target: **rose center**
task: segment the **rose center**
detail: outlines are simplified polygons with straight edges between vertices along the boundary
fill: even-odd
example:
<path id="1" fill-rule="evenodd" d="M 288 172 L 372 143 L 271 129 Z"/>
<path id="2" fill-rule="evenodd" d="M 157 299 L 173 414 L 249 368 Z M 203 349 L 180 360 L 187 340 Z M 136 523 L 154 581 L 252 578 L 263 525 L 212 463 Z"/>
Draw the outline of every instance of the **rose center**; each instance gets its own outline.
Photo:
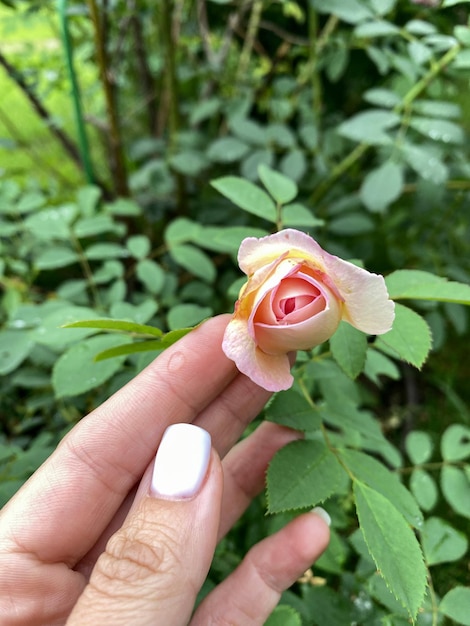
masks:
<path id="1" fill-rule="evenodd" d="M 301 296 L 289 297 L 281 300 L 279 303 L 279 308 L 282 315 L 277 317 L 278 321 L 286 315 L 288 315 L 294 311 L 304 307 L 311 303 L 316 297 L 312 295 L 303 295 Z"/>

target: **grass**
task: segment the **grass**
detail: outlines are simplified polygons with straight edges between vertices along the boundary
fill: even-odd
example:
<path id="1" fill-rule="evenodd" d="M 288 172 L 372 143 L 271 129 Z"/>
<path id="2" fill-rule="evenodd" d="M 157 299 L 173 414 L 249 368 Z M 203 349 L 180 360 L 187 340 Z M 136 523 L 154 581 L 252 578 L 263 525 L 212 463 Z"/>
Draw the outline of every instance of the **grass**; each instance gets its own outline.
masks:
<path id="1" fill-rule="evenodd" d="M 23 187 L 32 182 L 44 187 L 74 188 L 85 182 L 83 174 L 66 153 L 58 141 L 35 112 L 26 97 L 2 67 L 0 67 L 0 171 L 0 178 L 15 180 Z M 21 71 L 34 85 L 35 91 L 46 107 L 68 134 L 75 138 L 75 128 L 69 83 L 65 71 L 65 63 L 56 15 L 45 10 L 32 14 L 18 10 L 14 11 L 0 6 L 0 49 L 9 62 Z M 92 77 L 88 71 L 88 84 Z M 87 78 L 87 72 L 80 79 Z"/>

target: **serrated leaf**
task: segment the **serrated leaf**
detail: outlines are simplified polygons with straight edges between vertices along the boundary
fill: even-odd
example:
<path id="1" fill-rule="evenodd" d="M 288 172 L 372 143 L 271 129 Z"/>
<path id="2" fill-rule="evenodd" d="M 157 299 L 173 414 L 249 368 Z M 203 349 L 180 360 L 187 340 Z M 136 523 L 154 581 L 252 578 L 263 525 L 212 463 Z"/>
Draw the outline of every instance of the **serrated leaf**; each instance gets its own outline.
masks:
<path id="1" fill-rule="evenodd" d="M 296 183 L 282 174 L 261 163 L 258 168 L 258 172 L 260 179 L 267 190 L 277 203 L 284 204 L 291 202 L 298 195 L 298 189 Z"/>
<path id="2" fill-rule="evenodd" d="M 200 225 L 186 218 L 178 218 L 170 222 L 165 231 L 164 236 L 166 243 L 171 246 L 191 241 L 198 235 L 201 229 Z"/>
<path id="3" fill-rule="evenodd" d="M 441 451 L 444 460 L 450 462 L 460 461 L 470 456 L 470 428 L 460 424 L 453 424 L 446 429 L 441 440 Z"/>
<path id="4" fill-rule="evenodd" d="M 380 386 L 381 383 L 380 376 L 386 376 L 394 380 L 400 379 L 401 375 L 400 371 L 394 361 L 387 356 L 375 349 L 369 347 L 366 354 L 366 360 L 364 370 L 365 375 L 369 378 L 376 384 Z"/>
<path id="5" fill-rule="evenodd" d="M 316 441 L 294 441 L 283 448 L 275 455 L 269 466 L 267 476 L 267 487 L 268 509 L 270 513 L 274 513 L 292 509 L 315 506 L 333 494 L 341 483 L 342 475 L 342 470 L 337 460 L 325 445 Z"/>
<path id="6" fill-rule="evenodd" d="M 63 349 L 69 344 L 84 339 L 96 331 L 91 327 L 82 327 L 81 331 L 73 330 L 67 330 L 65 325 L 75 322 L 88 319 L 97 313 L 92 309 L 87 307 L 71 306 L 64 306 L 52 312 L 44 318 L 39 326 L 32 331 L 32 336 L 37 343 L 47 346 L 53 349 Z"/>
<path id="7" fill-rule="evenodd" d="M 25 228 L 31 232 L 38 239 L 50 240 L 54 239 L 69 240 L 71 235 L 70 226 L 78 211 L 75 205 L 70 204 L 55 208 L 38 211 L 30 215 L 25 219 L 24 224 Z"/>
<path id="8" fill-rule="evenodd" d="M 430 154 L 429 146 L 420 146 L 406 143 L 402 145 L 403 156 L 410 167 L 423 179 L 431 182 L 436 185 L 442 184 L 448 179 L 449 173 L 447 166 L 437 153 Z"/>
<path id="9" fill-rule="evenodd" d="M 422 366 L 430 351 L 432 342 L 430 329 L 426 321 L 419 315 L 410 309 L 399 304 L 395 304 L 395 319 L 391 330 L 377 338 L 376 345 L 378 347 L 383 344 L 387 347 L 391 348 L 400 358 L 418 368 Z"/>
<path id="10" fill-rule="evenodd" d="M 464 142 L 465 136 L 461 127 L 453 122 L 447 120 L 417 116 L 412 118 L 409 123 L 410 126 L 422 134 L 436 141 L 440 141 L 444 143 L 461 144 Z"/>
<path id="11" fill-rule="evenodd" d="M 391 22 L 383 20 L 375 20 L 373 21 L 368 21 L 360 24 L 355 28 L 354 33 L 356 37 L 365 38 L 383 37 L 393 35 L 399 33 L 399 28 Z"/>
<path id="12" fill-rule="evenodd" d="M 223 195 L 239 207 L 248 212 L 263 218 L 271 222 L 275 223 L 277 218 L 275 205 L 268 194 L 252 183 L 241 178 L 233 176 L 227 176 L 210 181 L 212 186 Z"/>
<path id="13" fill-rule="evenodd" d="M 109 215 L 93 215 L 95 216 L 80 218 L 73 226 L 73 230 L 76 237 L 81 238 L 96 236 L 108 232 L 112 232 L 116 230 L 116 224 Z"/>
<path id="14" fill-rule="evenodd" d="M 371 456 L 359 451 L 353 450 L 342 450 L 339 454 L 345 464 L 350 470 L 355 479 L 360 481 L 384 496 L 404 517 L 411 525 L 417 528 L 421 527 L 423 523 L 423 516 L 414 498 L 404 485 L 399 481 L 398 477 L 377 460 Z"/>
<path id="15" fill-rule="evenodd" d="M 465 535 L 454 528 L 444 520 L 437 517 L 431 517 L 426 520 L 422 532 L 422 545 L 427 564 L 430 566 L 440 563 L 457 561 L 466 553 L 468 546 L 468 541 Z"/>
<path id="16" fill-rule="evenodd" d="M 121 245 L 113 243 L 96 243 L 98 244 L 93 244 L 87 247 L 85 251 L 85 256 L 90 260 L 100 260 L 122 258 L 128 256 L 128 251 Z"/>
<path id="17" fill-rule="evenodd" d="M 310 431 L 318 429 L 321 424 L 321 419 L 319 415 L 302 395 L 296 391 L 292 390 L 278 393 L 266 409 L 266 419 L 275 423 L 298 430 L 305 431 Z"/>
<path id="18" fill-rule="evenodd" d="M 132 322 L 125 320 L 119 320 L 102 318 L 97 319 L 82 320 L 63 325 L 63 328 L 91 328 L 103 330 L 127 332 L 137 335 L 145 336 L 162 337 L 163 333 L 160 329 L 149 325 L 145 325 Z"/>
<path id="19" fill-rule="evenodd" d="M 354 490 L 357 512 L 361 529 L 370 553 L 379 571 L 393 594 L 414 619 L 423 601 L 426 585 L 426 570 L 419 544 L 413 532 L 405 519 L 391 503 L 380 493 L 360 482 L 354 482 Z"/>
<path id="20" fill-rule="evenodd" d="M 470 519 L 470 474 L 457 467 L 449 465 L 444 465 L 441 471 L 441 488 L 444 496 L 449 505 L 459 514 Z"/>
<path id="21" fill-rule="evenodd" d="M 114 336 L 103 335 L 82 341 L 74 345 L 61 355 L 54 365 L 52 376 L 52 382 L 56 396 L 59 398 L 79 395 L 97 387 L 105 382 L 118 371 L 125 356 L 118 357 L 114 359 L 100 362 L 95 361 L 96 355 L 105 349 L 132 342 L 131 338 L 127 336 Z"/>
<path id="22" fill-rule="evenodd" d="M 344 372 L 352 379 L 356 378 L 362 371 L 365 364 L 367 348 L 367 339 L 366 335 L 349 324 L 345 322 L 341 322 L 337 330 L 330 340 L 330 347 L 335 360 Z"/>
<path id="23" fill-rule="evenodd" d="M 470 587 L 457 586 L 450 590 L 441 601 L 439 608 L 439 612 L 445 615 L 463 626 L 470 626 Z"/>
<path id="24" fill-rule="evenodd" d="M 416 270 L 397 270 L 387 276 L 385 280 L 389 294 L 392 299 L 419 299 L 466 304 L 470 304 L 470 285 L 454 281 L 450 281 L 445 278 L 424 271 Z"/>

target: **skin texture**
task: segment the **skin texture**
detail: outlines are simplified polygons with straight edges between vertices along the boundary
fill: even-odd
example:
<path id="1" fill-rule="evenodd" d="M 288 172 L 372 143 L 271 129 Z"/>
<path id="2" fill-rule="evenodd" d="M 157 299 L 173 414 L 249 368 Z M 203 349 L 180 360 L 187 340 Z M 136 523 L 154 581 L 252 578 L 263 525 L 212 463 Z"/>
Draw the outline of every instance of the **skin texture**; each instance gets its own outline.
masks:
<path id="1" fill-rule="evenodd" d="M 231 528 L 255 495 L 263 489 L 266 467 L 275 452 L 300 434 L 265 422 L 251 436 L 236 444 L 247 424 L 259 413 L 270 395 L 239 372 L 221 351 L 221 342 L 229 317 L 223 316 L 210 320 L 163 353 L 137 377 L 79 423 L 60 444 L 55 452 L 0 512 L 0 622 L 5 626 L 109 624 L 167 626 L 262 625 L 275 607 L 283 590 L 290 586 L 326 548 L 329 538 L 328 526 L 318 515 L 307 513 L 252 548 L 238 568 L 222 584 L 211 592 L 193 615 L 194 600 L 207 574 L 217 541 Z M 167 425 L 180 422 L 193 423 L 211 432 L 213 446 L 209 467 L 200 491 L 190 499 L 170 500 L 150 495 L 149 483 L 156 450 Z"/>

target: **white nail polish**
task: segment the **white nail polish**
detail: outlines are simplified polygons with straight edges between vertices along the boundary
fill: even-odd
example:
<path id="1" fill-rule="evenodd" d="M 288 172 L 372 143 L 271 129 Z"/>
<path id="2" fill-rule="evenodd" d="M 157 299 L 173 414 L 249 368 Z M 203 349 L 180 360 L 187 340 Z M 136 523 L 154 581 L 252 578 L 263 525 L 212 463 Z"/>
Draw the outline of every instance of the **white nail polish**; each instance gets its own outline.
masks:
<path id="1" fill-rule="evenodd" d="M 211 452 L 211 438 L 208 432 L 201 428 L 190 424 L 174 424 L 166 429 L 156 455 L 151 484 L 151 490 L 154 495 L 170 498 L 190 498 L 198 492 L 206 475 L 209 464 Z"/>
<path id="2" fill-rule="evenodd" d="M 321 507 L 316 507 L 310 512 L 317 515 L 323 519 L 327 524 L 329 527 L 331 524 L 331 518 L 329 514 Z"/>

